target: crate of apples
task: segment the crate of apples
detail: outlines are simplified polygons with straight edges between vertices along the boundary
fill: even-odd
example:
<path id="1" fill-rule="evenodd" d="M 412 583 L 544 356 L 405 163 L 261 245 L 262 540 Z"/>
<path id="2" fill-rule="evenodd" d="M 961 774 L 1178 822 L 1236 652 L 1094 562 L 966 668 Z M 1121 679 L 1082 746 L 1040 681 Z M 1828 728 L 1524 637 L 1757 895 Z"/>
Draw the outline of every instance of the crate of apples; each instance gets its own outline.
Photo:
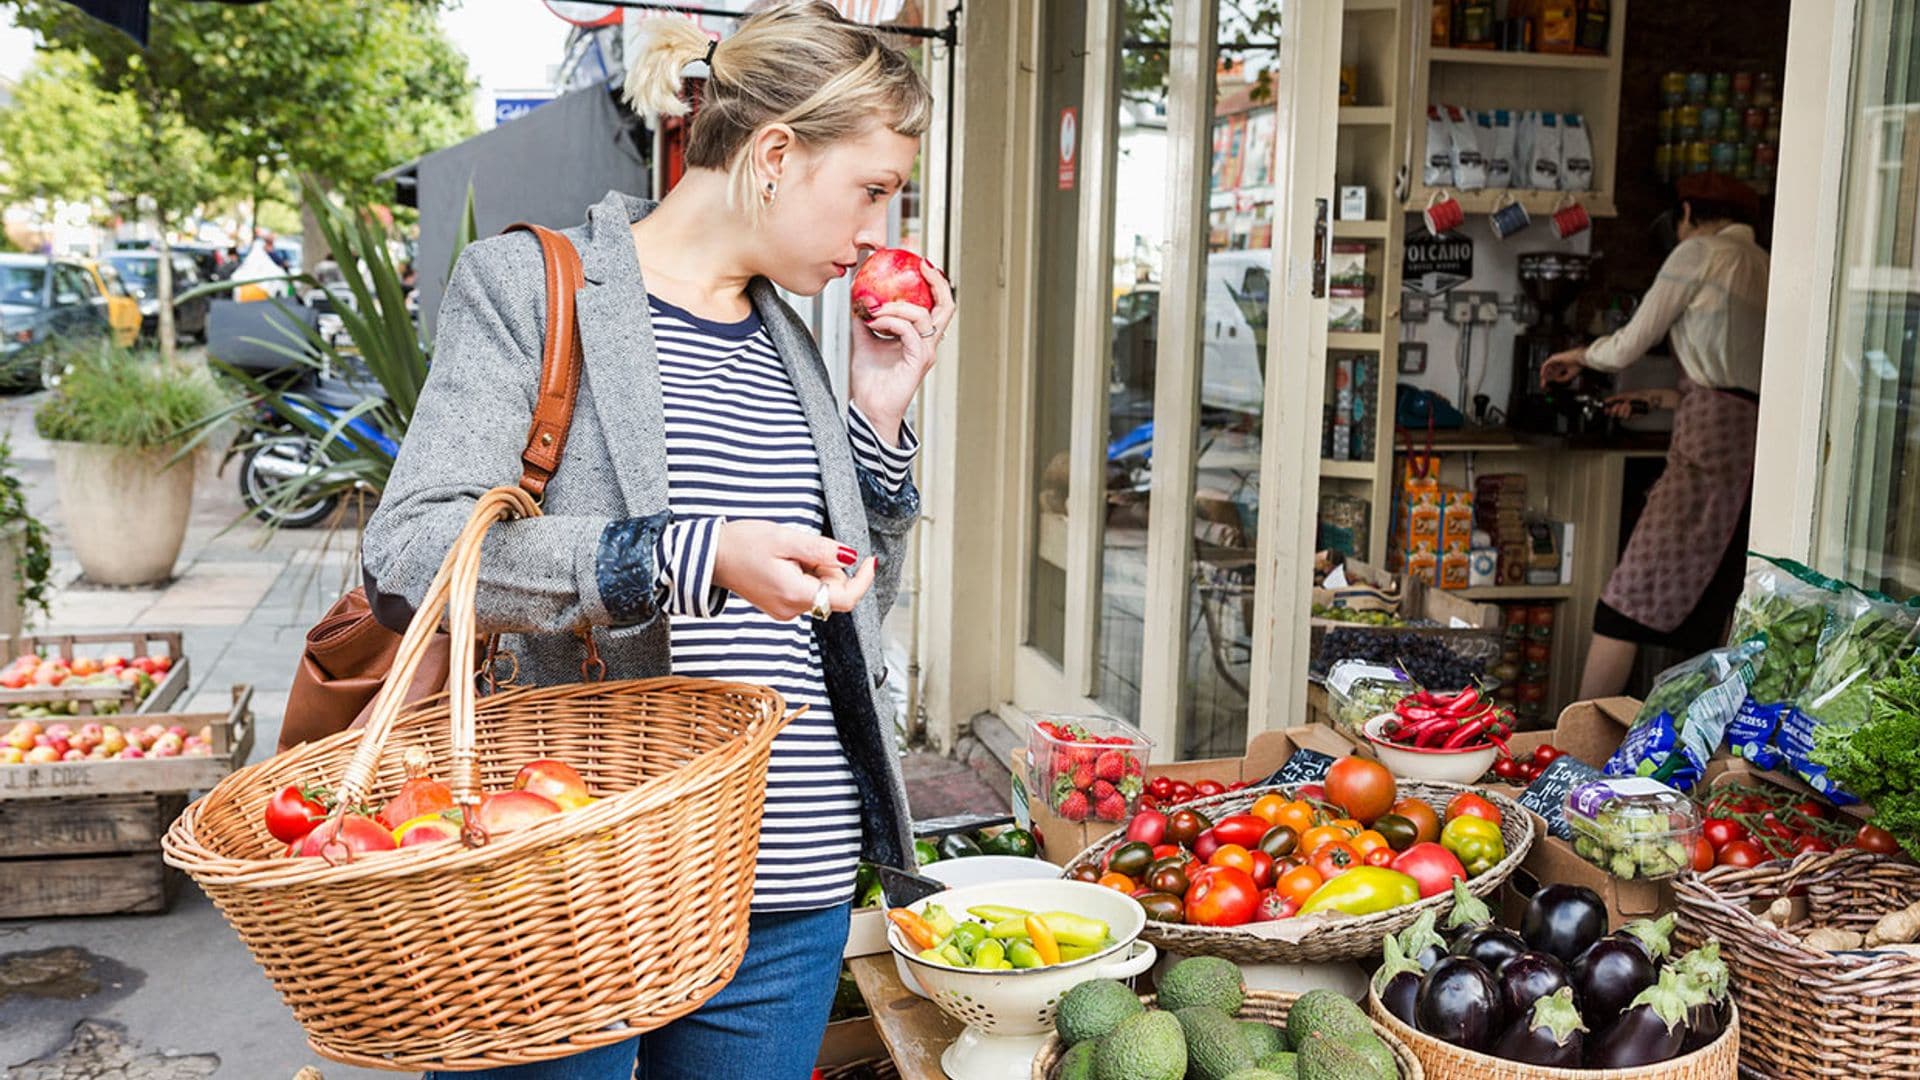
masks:
<path id="1" fill-rule="evenodd" d="M 212 727 L 203 725 L 197 732 L 179 724 L 118 725 L 93 721 L 72 723 L 61 721 L 42 722 L 38 719 L 16 720 L 5 735 L 0 737 L 0 765 L 163 758 L 212 756 Z"/>

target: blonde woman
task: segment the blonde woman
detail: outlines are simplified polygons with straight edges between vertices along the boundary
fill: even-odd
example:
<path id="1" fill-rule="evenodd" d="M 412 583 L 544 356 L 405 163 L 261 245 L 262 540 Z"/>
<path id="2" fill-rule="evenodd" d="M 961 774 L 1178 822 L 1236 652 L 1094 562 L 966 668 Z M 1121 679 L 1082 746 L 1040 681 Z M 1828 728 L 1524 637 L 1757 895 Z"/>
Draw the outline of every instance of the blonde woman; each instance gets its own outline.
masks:
<path id="1" fill-rule="evenodd" d="M 912 867 L 910 820 L 882 683 L 881 623 L 895 593 L 905 538 L 919 505 L 907 473 L 918 445 L 904 418 L 955 310 L 949 285 L 929 272 L 934 308 L 890 303 L 853 332 L 848 404 L 838 403 L 813 340 L 773 287 L 814 295 L 885 240 L 886 206 L 906 182 L 932 109 L 929 91 L 906 57 L 825 3 L 784 4 L 754 15 L 716 46 L 688 21 L 649 21 L 625 91 L 640 111 L 682 115 L 682 71 L 704 59 L 712 72 L 688 141 L 686 177 L 657 204 L 612 192 L 569 235 L 581 253 L 586 283 L 577 296 L 585 372 L 568 444 L 539 518 L 498 525 L 487 538 L 478 603 L 483 629 L 507 635 L 524 684 L 578 681 L 586 653 L 574 630 L 589 627 L 609 679 L 678 674 L 765 683 L 808 711 L 774 742 L 746 957 L 730 984 L 694 1014 L 640 1037 L 550 1063 L 459 1075 L 520 1080 L 625 1080 L 629 1077 L 805 1077 L 812 1068 L 834 994 L 859 858 Z M 449 283 L 431 375 L 364 546 L 368 593 L 384 623 L 404 626 L 480 492 L 516 481 L 538 379 L 545 303 L 543 262 L 533 237 L 514 233 L 470 246 Z M 661 888 L 701 889 L 702 852 L 684 852 L 685 878 Z"/>

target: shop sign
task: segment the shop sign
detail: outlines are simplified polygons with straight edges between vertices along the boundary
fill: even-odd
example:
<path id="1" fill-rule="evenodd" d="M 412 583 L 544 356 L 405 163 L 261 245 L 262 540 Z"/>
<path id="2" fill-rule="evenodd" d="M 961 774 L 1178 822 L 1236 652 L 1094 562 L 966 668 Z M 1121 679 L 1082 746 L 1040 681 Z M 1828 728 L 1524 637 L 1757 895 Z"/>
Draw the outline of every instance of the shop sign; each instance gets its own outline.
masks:
<path id="1" fill-rule="evenodd" d="M 1435 296 L 1454 289 L 1472 278 L 1474 247 L 1472 239 L 1456 234 L 1435 237 L 1423 229 L 1408 234 L 1406 241 L 1403 274 L 1403 288 L 1422 295 Z"/>
<path id="2" fill-rule="evenodd" d="M 1058 189 L 1064 191 L 1072 190 L 1075 185 L 1077 154 L 1077 108 L 1067 107 L 1061 110 L 1059 133 L 1058 158 Z"/>
<path id="3" fill-rule="evenodd" d="M 494 122 L 496 126 L 510 122 L 553 100 L 551 93 L 541 94 L 495 97 L 494 102 Z"/>

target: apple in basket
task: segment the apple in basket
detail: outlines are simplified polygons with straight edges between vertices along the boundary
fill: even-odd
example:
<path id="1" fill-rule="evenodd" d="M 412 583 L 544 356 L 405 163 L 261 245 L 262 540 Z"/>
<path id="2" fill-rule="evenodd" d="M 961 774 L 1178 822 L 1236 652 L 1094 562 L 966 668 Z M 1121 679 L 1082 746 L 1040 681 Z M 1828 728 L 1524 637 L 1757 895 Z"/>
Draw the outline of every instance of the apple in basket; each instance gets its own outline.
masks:
<path id="1" fill-rule="evenodd" d="M 528 763 L 519 770 L 512 784 L 513 790 L 529 792 L 551 801 L 564 811 L 582 808 L 593 801 L 584 779 L 570 764 L 554 759 L 540 759 Z"/>
<path id="2" fill-rule="evenodd" d="M 561 807 L 551 799 L 530 791 L 516 790 L 492 794 L 484 798 L 475 811 L 477 824 L 488 834 L 498 834 L 527 826 L 549 817 L 562 813 Z"/>
<path id="3" fill-rule="evenodd" d="M 399 847 L 404 848 L 460 840 L 460 819 L 458 810 L 445 810 L 423 814 L 404 822 L 393 830 L 393 836 Z"/>
<path id="4" fill-rule="evenodd" d="M 348 859 L 363 854 L 394 850 L 396 845 L 392 834 L 374 818 L 358 814 L 347 814 L 337 822 L 329 820 L 317 825 L 301 839 L 292 854 L 302 857 L 324 857 L 330 853 L 336 860 L 343 858 L 341 854 L 343 846 Z"/>

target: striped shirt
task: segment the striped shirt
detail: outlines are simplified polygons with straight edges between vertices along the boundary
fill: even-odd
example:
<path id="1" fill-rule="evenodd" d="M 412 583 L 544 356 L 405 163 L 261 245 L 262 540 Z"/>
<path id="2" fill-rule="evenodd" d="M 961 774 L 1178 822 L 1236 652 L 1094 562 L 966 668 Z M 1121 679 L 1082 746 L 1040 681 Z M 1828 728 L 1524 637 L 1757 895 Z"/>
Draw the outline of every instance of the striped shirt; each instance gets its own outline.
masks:
<path id="1" fill-rule="evenodd" d="M 848 902 L 863 841 L 859 793 L 837 734 L 823 673 L 821 652 L 808 615 L 780 621 L 712 584 L 715 528 L 726 518 L 773 521 L 820 535 L 827 529 L 824 495 L 817 450 L 789 374 L 757 312 L 738 324 L 708 321 L 656 298 L 649 298 L 662 386 L 671 522 L 654 553 L 657 585 L 670 618 L 673 674 L 756 683 L 779 691 L 790 708 L 809 707 L 773 743 L 753 902 L 754 911 L 803 910 Z M 894 491 L 905 483 L 918 446 L 914 436 L 903 427 L 900 448 L 886 446 L 857 407 L 849 405 L 847 423 L 856 461 Z"/>

